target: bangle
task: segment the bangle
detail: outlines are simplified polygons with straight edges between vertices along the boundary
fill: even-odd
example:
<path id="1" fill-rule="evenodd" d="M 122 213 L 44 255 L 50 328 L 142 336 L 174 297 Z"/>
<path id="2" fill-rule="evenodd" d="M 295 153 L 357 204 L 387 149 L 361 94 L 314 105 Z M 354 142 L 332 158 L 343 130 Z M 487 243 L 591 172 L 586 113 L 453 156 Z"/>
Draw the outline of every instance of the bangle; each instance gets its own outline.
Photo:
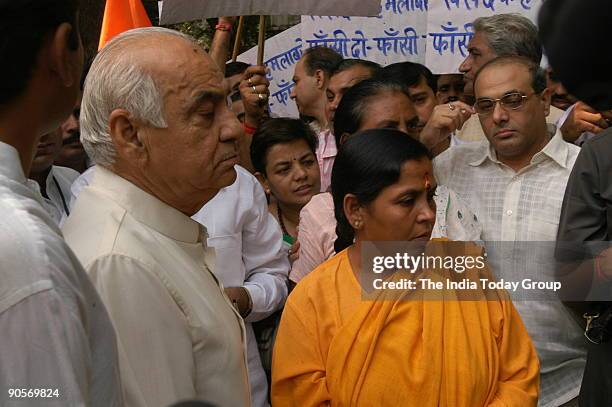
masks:
<path id="1" fill-rule="evenodd" d="M 232 24 L 228 23 L 222 23 L 218 23 L 215 27 L 215 30 L 222 31 L 231 32 L 232 30 Z"/>
<path id="2" fill-rule="evenodd" d="M 244 132 L 249 135 L 254 135 L 257 129 L 248 125 L 245 123 L 243 123 Z"/>
<path id="3" fill-rule="evenodd" d="M 252 299 L 248 290 L 244 287 L 245 286 L 241 287 L 245 292 L 248 299 L 248 303 L 246 311 L 242 314 L 241 315 L 243 319 L 249 316 L 252 311 L 253 304 Z"/>

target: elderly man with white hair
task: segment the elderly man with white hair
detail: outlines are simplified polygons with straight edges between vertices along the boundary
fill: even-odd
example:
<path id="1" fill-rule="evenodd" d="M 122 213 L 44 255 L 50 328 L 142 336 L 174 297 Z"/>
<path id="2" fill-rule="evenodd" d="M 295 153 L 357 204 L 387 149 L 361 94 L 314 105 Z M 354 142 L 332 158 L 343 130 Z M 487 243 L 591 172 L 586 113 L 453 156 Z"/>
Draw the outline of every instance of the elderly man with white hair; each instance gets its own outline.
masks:
<path id="1" fill-rule="evenodd" d="M 197 398 L 218 406 L 249 406 L 250 402 L 245 353 L 245 333 L 243 321 L 221 289 L 213 273 L 213 257 L 206 244 L 207 230 L 190 218 L 222 188 L 233 183 L 236 177 L 234 167 L 238 159 L 236 142 L 241 130 L 240 124 L 225 103 L 222 74 L 209 56 L 190 38 L 174 31 L 160 28 L 148 28 L 129 31 L 113 39 L 94 60 L 85 85 L 81 114 L 82 142 L 89 155 L 97 165 L 91 184 L 83 190 L 63 228 L 66 239 L 85 267 L 108 309 L 117 332 L 121 377 L 127 406 L 166 406 L 179 400 Z"/>

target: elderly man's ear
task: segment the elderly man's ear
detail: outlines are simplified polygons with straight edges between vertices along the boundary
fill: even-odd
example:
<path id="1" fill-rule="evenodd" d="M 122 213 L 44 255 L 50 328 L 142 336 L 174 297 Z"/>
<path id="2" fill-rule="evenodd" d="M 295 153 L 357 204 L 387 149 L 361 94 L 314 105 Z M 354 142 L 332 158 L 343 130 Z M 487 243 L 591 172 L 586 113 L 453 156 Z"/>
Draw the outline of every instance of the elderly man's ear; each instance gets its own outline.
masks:
<path id="1" fill-rule="evenodd" d="M 147 157 L 147 150 L 142 140 L 142 134 L 138 133 L 143 129 L 129 112 L 123 109 L 116 109 L 109 115 L 109 127 L 110 135 L 115 146 L 118 157 L 128 162 L 135 163 Z"/>

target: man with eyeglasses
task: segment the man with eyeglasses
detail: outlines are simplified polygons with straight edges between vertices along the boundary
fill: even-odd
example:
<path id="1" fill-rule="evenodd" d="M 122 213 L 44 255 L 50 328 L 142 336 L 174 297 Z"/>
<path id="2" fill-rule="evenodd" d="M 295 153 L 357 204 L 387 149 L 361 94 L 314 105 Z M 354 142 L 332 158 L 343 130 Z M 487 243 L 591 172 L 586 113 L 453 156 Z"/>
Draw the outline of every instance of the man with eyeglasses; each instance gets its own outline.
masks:
<path id="1" fill-rule="evenodd" d="M 521 272 L 535 273 L 543 278 L 554 273 L 545 263 L 554 257 L 554 245 L 522 242 L 555 242 L 563 197 L 567 181 L 579 151 L 578 147 L 565 142 L 555 127 L 547 124 L 546 119 L 550 104 L 550 92 L 546 87 L 545 73 L 532 61 L 524 57 L 507 56 L 495 59 L 484 65 L 475 76 L 474 85 L 476 102 L 474 106 L 488 142 L 462 144 L 447 150 L 434 160 L 435 173 L 439 183 L 448 186 L 469 202 L 482 224 L 484 241 L 489 242 L 513 242 L 512 247 L 500 245 L 508 256 L 498 256 L 502 251 L 490 254 L 489 259 L 498 277 L 517 282 Z M 585 363 L 585 351 L 580 328 L 560 301 L 556 299 L 517 301 L 517 292 L 510 293 L 537 349 L 541 364 L 541 392 L 539 406 L 575 406 Z M 535 257 L 527 263 L 527 271 L 506 259 L 526 259 L 525 252 Z"/>

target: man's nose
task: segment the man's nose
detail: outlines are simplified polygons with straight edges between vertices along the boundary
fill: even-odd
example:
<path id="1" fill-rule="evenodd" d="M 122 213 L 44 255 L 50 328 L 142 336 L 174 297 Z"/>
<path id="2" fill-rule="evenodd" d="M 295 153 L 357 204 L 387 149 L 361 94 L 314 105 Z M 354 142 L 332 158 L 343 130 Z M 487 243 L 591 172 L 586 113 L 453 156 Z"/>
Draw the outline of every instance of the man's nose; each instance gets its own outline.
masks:
<path id="1" fill-rule="evenodd" d="M 75 131 L 79 129 L 79 122 L 77 118 L 76 118 L 74 114 L 71 114 L 69 118 L 61 125 L 63 133 L 72 133 Z"/>
<path id="2" fill-rule="evenodd" d="M 241 124 L 235 115 L 229 108 L 225 107 L 222 120 L 223 120 L 219 135 L 219 142 L 231 142 L 236 143 L 241 136 L 243 131 Z"/>
<path id="3" fill-rule="evenodd" d="M 508 114 L 505 108 L 503 108 L 500 102 L 501 101 L 496 101 L 492 115 L 494 123 L 498 124 L 506 122 L 508 119 Z"/>
<path id="4" fill-rule="evenodd" d="M 459 67 L 459 71 L 465 74 L 466 73 L 470 71 L 471 67 L 471 65 L 469 61 L 470 57 L 469 55 L 460 65 Z"/>

